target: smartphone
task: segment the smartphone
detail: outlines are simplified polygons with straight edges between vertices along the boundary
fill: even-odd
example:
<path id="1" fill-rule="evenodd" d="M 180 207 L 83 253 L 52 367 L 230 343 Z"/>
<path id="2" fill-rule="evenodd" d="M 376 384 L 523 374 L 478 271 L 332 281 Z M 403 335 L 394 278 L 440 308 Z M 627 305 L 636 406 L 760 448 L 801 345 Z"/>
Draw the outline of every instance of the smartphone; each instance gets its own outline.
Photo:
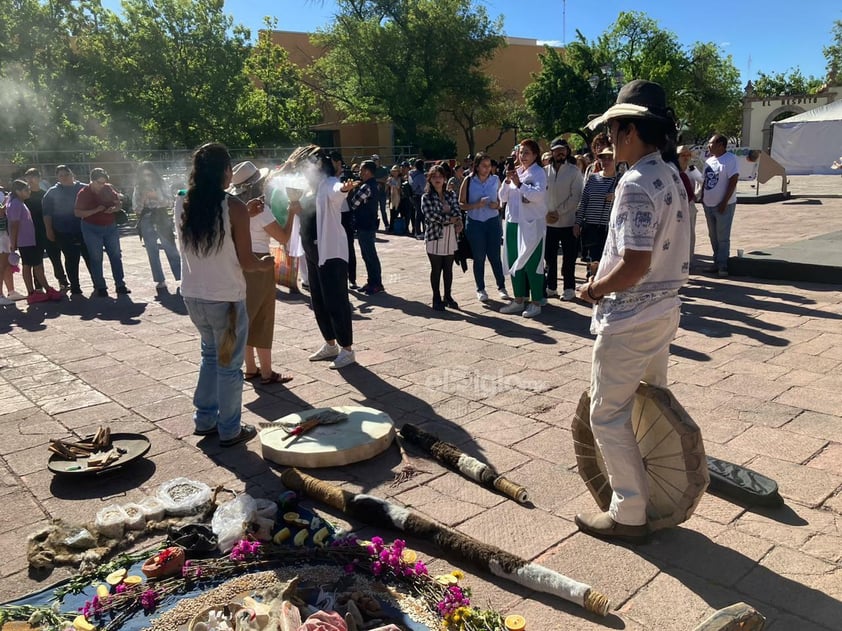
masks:
<path id="1" fill-rule="evenodd" d="M 489 198 L 487 197 L 482 197 L 480 200 L 480 201 L 483 205 L 487 205 L 489 202 Z"/>
<path id="2" fill-rule="evenodd" d="M 510 171 L 515 169 L 515 165 L 514 158 L 510 156 L 506 160 L 506 169 Z"/>

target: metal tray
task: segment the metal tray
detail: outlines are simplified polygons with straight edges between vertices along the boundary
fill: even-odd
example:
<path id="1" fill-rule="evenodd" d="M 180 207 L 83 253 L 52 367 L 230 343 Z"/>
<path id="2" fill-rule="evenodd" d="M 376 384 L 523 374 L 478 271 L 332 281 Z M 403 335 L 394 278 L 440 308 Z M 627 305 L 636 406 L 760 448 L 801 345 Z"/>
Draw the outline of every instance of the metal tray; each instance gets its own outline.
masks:
<path id="1" fill-rule="evenodd" d="M 126 450 L 127 453 L 123 454 L 118 460 L 105 467 L 92 469 L 87 468 L 87 457 L 81 457 L 74 460 L 68 460 L 57 454 L 52 454 L 48 461 L 48 469 L 56 475 L 92 475 L 110 471 L 122 467 L 146 454 L 151 446 L 149 439 L 144 434 L 136 433 L 112 433 L 111 438 L 112 445 Z"/>

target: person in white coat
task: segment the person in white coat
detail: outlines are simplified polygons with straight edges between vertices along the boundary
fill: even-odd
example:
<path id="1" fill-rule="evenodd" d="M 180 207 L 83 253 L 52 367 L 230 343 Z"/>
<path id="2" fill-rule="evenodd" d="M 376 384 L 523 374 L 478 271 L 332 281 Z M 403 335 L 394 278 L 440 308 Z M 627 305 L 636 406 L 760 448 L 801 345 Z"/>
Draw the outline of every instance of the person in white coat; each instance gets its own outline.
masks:
<path id="1" fill-rule="evenodd" d="M 503 256 L 504 272 L 512 276 L 514 300 L 500 309 L 501 313 L 521 313 L 525 317 L 535 317 L 541 313 L 541 305 L 545 304 L 544 287 L 544 239 L 546 231 L 547 194 L 547 175 L 539 161 L 541 153 L 536 141 L 528 139 L 521 142 L 517 150 L 518 163 L 512 161 L 507 162 L 506 174 L 499 191 L 499 201 L 506 204 Z M 526 299 L 531 293 L 531 303 Z"/>

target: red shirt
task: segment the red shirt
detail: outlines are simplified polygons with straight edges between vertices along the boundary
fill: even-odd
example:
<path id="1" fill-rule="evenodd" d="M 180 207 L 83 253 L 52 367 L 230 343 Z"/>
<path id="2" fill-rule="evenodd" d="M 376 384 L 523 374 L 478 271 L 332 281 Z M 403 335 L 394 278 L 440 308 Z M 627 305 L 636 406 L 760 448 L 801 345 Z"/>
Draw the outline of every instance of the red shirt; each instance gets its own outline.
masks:
<path id="1" fill-rule="evenodd" d="M 111 185 L 106 183 L 99 194 L 95 193 L 89 184 L 83 187 L 78 193 L 75 206 L 81 210 L 92 210 L 100 206 L 104 206 L 107 208 L 113 206 L 120 206 L 119 196 L 116 191 Z M 84 218 L 81 220 L 90 224 L 101 226 L 110 226 L 115 224 L 116 219 L 114 213 L 107 213 L 103 211 Z"/>

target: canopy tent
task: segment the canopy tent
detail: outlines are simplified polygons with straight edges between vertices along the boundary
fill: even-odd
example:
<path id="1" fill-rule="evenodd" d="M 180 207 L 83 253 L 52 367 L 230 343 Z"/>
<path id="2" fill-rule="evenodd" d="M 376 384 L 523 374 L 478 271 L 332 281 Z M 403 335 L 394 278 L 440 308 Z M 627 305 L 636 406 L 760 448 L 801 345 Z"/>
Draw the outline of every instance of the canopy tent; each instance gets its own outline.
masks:
<path id="1" fill-rule="evenodd" d="M 830 165 L 842 155 L 842 99 L 780 121 L 773 122 L 772 148 L 771 156 L 786 169 L 787 174 L 794 175 L 817 174 L 835 174 Z"/>

